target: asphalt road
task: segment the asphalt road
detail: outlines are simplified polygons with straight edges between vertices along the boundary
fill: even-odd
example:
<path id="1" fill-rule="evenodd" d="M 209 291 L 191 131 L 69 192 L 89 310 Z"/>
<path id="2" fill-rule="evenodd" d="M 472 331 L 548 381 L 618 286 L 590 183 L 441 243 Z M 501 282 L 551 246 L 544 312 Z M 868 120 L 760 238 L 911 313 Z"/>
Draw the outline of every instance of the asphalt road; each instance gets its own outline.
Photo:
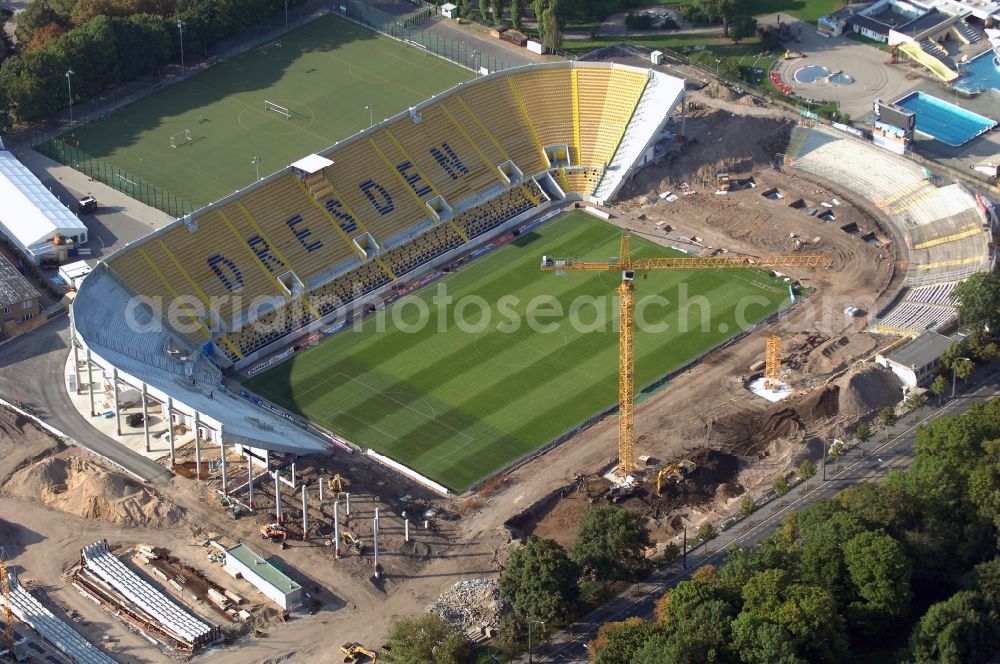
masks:
<path id="1" fill-rule="evenodd" d="M 92 426 L 76 409 L 69 398 L 63 372 L 70 346 L 69 337 L 69 318 L 65 315 L 49 321 L 39 328 L 0 345 L 0 395 L 9 401 L 20 400 L 34 407 L 43 421 L 61 431 L 82 446 L 112 462 L 145 481 L 154 481 L 169 478 L 171 473 L 159 464 L 135 453 L 123 445 L 109 438 Z"/>
<path id="2" fill-rule="evenodd" d="M 561 630 L 534 649 L 533 662 L 589 662 L 586 644 L 595 638 L 598 626 L 611 621 L 619 621 L 632 616 L 653 620 L 655 603 L 667 589 L 688 578 L 701 566 L 707 564 L 719 565 L 723 562 L 727 551 L 736 546 L 747 547 L 755 545 L 778 528 L 787 514 L 806 507 L 817 500 L 830 498 L 840 491 L 858 483 L 878 480 L 890 470 L 908 468 L 914 460 L 914 444 L 916 431 L 920 423 L 940 416 L 960 414 L 973 403 L 980 403 L 1000 395 L 1000 385 L 997 381 L 998 365 L 994 364 L 979 370 L 966 389 L 940 407 L 927 406 L 901 418 L 894 427 L 879 431 L 867 442 L 850 450 L 843 458 L 828 465 L 826 482 L 822 478 L 822 473 L 796 487 L 782 498 L 763 506 L 749 518 L 713 540 L 689 553 L 687 569 L 680 569 L 680 565 L 656 573 L 647 581 L 634 585 L 566 630 Z M 526 655 L 518 661 L 529 661 Z"/>

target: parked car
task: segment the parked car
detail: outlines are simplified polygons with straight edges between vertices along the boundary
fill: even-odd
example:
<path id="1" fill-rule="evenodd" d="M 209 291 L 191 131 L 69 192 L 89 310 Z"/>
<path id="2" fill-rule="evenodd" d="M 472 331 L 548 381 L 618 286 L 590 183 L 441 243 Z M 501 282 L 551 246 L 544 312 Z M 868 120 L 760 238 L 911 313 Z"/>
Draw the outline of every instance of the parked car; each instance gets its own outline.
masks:
<path id="1" fill-rule="evenodd" d="M 98 206 L 96 199 L 92 196 L 85 196 L 79 200 L 79 212 L 82 214 L 89 214 L 94 212 L 97 210 Z"/>

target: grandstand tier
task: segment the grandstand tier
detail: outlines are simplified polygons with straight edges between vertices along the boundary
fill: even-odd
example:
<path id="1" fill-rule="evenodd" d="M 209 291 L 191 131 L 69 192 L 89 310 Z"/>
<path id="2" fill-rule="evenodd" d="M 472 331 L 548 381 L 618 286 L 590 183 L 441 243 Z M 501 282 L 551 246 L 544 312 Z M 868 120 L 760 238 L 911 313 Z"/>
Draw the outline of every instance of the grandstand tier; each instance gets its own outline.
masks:
<path id="1" fill-rule="evenodd" d="M 347 307 L 409 275 L 428 270 L 505 227 L 565 200 L 609 200 L 662 134 L 667 121 L 683 96 L 683 81 L 654 71 L 604 63 L 560 62 L 499 72 L 467 82 L 294 164 L 137 241 L 112 255 L 83 285 L 73 312 L 79 341 L 100 356 L 123 362 L 131 374 L 161 390 L 212 408 L 199 383 L 211 384 L 220 367 L 244 367 L 275 349 L 290 334 L 316 329 Z M 121 320 L 138 295 L 142 320 L 160 322 L 160 330 L 133 337 Z M 260 444 L 275 447 L 266 434 Z"/>
<path id="2" fill-rule="evenodd" d="M 957 183 L 939 187 L 930 182 L 923 169 L 913 162 L 827 127 L 795 127 L 791 139 L 788 157 L 794 169 L 824 178 L 858 194 L 880 208 L 902 237 L 905 246 L 897 248 L 908 265 L 906 283 L 909 289 L 871 322 L 871 329 L 890 333 L 917 334 L 927 329 L 944 329 L 957 319 L 954 304 L 948 296 L 955 284 L 977 272 L 990 269 L 992 265 L 989 223 L 981 211 L 973 194 Z"/>

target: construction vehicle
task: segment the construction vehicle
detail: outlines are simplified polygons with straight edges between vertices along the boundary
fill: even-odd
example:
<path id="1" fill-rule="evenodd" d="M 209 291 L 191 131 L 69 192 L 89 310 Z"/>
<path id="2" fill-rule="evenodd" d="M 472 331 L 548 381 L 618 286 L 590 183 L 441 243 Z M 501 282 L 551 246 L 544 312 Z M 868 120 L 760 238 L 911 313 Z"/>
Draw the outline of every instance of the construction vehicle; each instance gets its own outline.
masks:
<path id="1" fill-rule="evenodd" d="M 327 478 L 327 491 L 337 496 L 343 492 L 343 480 L 340 474 L 338 473 L 331 479 Z"/>
<path id="2" fill-rule="evenodd" d="M 644 274 L 654 270 L 693 270 L 747 268 L 829 267 L 833 264 L 829 258 L 819 255 L 753 257 L 749 256 L 731 255 L 704 257 L 668 257 L 641 259 L 632 259 L 629 247 L 630 231 L 624 231 L 621 238 L 619 255 L 600 261 L 587 261 L 565 258 L 542 257 L 541 270 L 555 272 L 558 276 L 566 271 L 621 271 L 622 279 L 617 289 L 620 304 L 619 347 L 619 461 L 616 473 L 623 478 L 636 470 L 634 456 L 634 364 L 633 343 L 635 324 L 634 278 L 637 272 Z"/>
<path id="3" fill-rule="evenodd" d="M 720 191 L 730 191 L 731 185 L 730 178 L 730 174 L 727 172 L 721 172 L 716 175 L 717 183 L 717 189 Z"/>
<path id="4" fill-rule="evenodd" d="M 227 515 L 234 520 L 238 519 L 241 514 L 242 510 L 241 506 L 229 496 L 220 494 L 220 502 L 226 509 Z"/>
<path id="5" fill-rule="evenodd" d="M 271 523 L 273 524 L 265 525 L 260 527 L 260 533 L 261 539 L 266 539 L 275 542 L 280 543 L 281 548 L 285 550 L 288 536 L 287 530 L 279 523 Z"/>
<path id="6" fill-rule="evenodd" d="M 347 547 L 356 554 L 361 555 L 364 550 L 364 546 L 359 536 L 351 531 L 341 528 L 341 538 Z"/>
<path id="7" fill-rule="evenodd" d="M 667 464 L 664 468 L 659 471 L 657 478 L 657 493 L 662 495 L 663 489 L 667 482 L 672 481 L 680 482 L 686 479 L 697 470 L 698 466 L 695 462 L 688 460 L 683 460 L 679 462 Z"/>
<path id="8" fill-rule="evenodd" d="M 378 654 L 356 642 L 349 642 L 344 644 L 339 648 L 344 657 L 345 664 L 351 664 L 362 661 L 362 657 L 367 657 L 371 664 L 376 664 L 378 660 Z"/>

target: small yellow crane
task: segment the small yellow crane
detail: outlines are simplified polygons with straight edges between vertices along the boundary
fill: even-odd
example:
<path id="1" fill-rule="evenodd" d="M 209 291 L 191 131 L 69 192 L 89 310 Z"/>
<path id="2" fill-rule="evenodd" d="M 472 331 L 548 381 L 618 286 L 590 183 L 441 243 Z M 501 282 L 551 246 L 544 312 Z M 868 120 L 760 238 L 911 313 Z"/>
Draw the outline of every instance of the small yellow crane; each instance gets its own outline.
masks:
<path id="1" fill-rule="evenodd" d="M 787 255 L 756 257 L 741 255 L 702 257 L 667 257 L 636 259 L 631 258 L 629 242 L 630 231 L 622 232 L 619 255 L 602 261 L 585 261 L 568 258 L 542 257 L 541 270 L 562 273 L 566 271 L 621 271 L 622 280 L 617 289 L 620 302 L 619 361 L 619 460 L 617 474 L 623 478 L 635 470 L 633 425 L 634 421 L 634 361 L 633 348 L 634 326 L 634 277 L 637 272 L 644 273 L 655 270 L 693 270 L 749 268 L 830 267 L 833 261 L 821 255 Z"/>
<path id="2" fill-rule="evenodd" d="M 764 385 L 765 389 L 775 390 L 780 387 L 781 345 L 781 340 L 780 336 L 774 335 L 768 338 L 766 347 L 764 380 Z"/>

